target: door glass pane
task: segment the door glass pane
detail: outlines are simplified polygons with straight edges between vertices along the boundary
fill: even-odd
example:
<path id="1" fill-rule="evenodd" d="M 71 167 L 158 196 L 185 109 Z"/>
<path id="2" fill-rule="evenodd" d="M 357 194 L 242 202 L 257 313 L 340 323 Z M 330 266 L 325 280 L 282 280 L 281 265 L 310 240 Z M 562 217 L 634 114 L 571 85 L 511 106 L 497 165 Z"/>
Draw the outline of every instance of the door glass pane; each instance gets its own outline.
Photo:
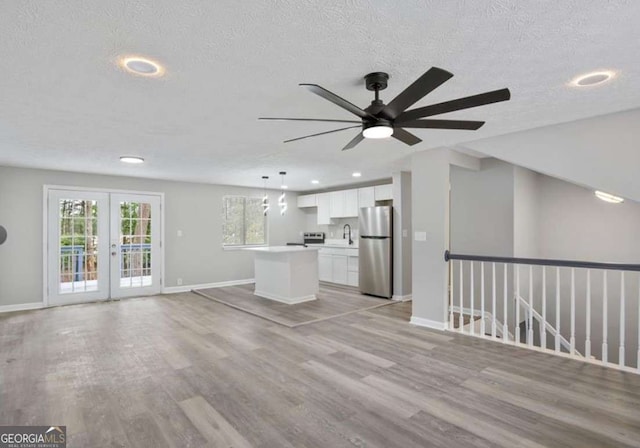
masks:
<path id="1" fill-rule="evenodd" d="M 60 294 L 87 292 L 98 290 L 98 275 L 97 271 L 98 249 L 98 234 L 97 223 L 98 211 L 97 200 L 60 199 L 59 204 L 59 273 L 58 290 Z"/>
<path id="2" fill-rule="evenodd" d="M 119 240 L 121 245 L 120 276 L 120 288 L 131 288 L 151 286 L 152 282 L 151 265 L 151 204 L 140 202 L 120 202 L 120 236 Z"/>

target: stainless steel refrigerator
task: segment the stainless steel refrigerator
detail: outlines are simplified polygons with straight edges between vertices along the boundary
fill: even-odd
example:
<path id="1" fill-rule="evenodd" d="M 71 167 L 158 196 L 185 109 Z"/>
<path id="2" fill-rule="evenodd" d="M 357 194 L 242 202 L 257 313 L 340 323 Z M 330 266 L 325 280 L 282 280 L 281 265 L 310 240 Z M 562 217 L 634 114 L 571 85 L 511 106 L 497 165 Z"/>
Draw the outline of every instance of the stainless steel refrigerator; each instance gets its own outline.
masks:
<path id="1" fill-rule="evenodd" d="M 392 237 L 393 233 L 392 226 L 392 206 L 380 206 L 378 207 L 368 207 L 360 208 L 359 215 L 359 231 L 360 235 L 359 248 L 359 286 L 362 293 L 388 298 L 392 298 L 392 260 L 393 256 Z"/>

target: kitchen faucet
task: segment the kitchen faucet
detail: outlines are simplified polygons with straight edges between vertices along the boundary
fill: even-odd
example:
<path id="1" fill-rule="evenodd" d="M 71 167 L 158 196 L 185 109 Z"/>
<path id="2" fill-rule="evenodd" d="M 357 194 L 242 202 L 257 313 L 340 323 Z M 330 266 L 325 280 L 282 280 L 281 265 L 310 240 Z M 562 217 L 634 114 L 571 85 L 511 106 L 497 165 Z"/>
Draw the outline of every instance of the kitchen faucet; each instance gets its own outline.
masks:
<path id="1" fill-rule="evenodd" d="M 353 242 L 351 234 L 351 227 L 349 224 L 345 224 L 343 227 L 343 240 L 347 236 L 346 229 L 348 226 L 348 244 L 352 246 Z"/>

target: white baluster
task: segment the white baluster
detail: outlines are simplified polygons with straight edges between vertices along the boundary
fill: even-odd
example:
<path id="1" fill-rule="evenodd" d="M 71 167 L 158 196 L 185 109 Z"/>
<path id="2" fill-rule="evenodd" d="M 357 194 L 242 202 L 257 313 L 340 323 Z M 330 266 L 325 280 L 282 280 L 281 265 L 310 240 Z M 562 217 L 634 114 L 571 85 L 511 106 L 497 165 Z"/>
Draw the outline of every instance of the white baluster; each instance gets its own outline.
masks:
<path id="1" fill-rule="evenodd" d="M 475 287 L 474 276 L 474 263 L 470 261 L 470 335 L 474 335 L 475 331 L 474 308 L 474 291 Z"/>
<path id="2" fill-rule="evenodd" d="M 602 344 L 602 362 L 606 364 L 608 361 L 608 354 L 607 331 L 607 316 L 608 304 L 607 281 L 607 272 L 605 269 L 603 272 L 603 303 L 602 324 L 603 328 L 602 333 L 603 333 Z"/>
<path id="3" fill-rule="evenodd" d="M 458 330 L 463 333 L 463 327 L 464 323 L 463 318 L 463 282 L 463 260 L 460 260 L 460 283 L 459 302 L 460 300 L 459 309 L 459 315 L 458 322 L 459 326 Z"/>
<path id="4" fill-rule="evenodd" d="M 625 365 L 625 276 L 624 271 L 621 271 L 620 296 L 620 326 L 619 359 L 618 363 L 620 367 Z"/>
<path id="5" fill-rule="evenodd" d="M 508 272 L 508 264 L 504 263 L 503 288 L 503 336 L 503 342 L 505 343 L 509 342 L 508 319 L 508 282 L 507 278 Z M 639 369 L 640 367 L 640 359 L 639 361 Z M 640 333 L 639 338 L 640 340 Z"/>
<path id="6" fill-rule="evenodd" d="M 483 337 L 486 335 L 485 312 L 485 292 L 484 269 L 484 262 L 481 262 L 481 334 Z"/>
<path id="7" fill-rule="evenodd" d="M 515 329 L 514 333 L 515 339 L 515 343 L 518 344 L 520 343 L 520 284 L 519 265 L 515 264 L 514 267 L 516 274 L 516 289 L 515 312 Z"/>
<path id="8" fill-rule="evenodd" d="M 571 307 L 570 326 L 571 324 L 570 331 L 570 354 L 575 356 L 575 268 L 571 268 Z"/>
<path id="9" fill-rule="evenodd" d="M 586 329 L 585 352 L 585 358 L 589 359 L 591 356 L 591 293 L 590 269 L 587 269 L 586 303 Z"/>
<path id="10" fill-rule="evenodd" d="M 639 273 L 638 292 L 638 320 L 637 324 L 638 330 L 638 343 L 637 362 L 637 369 L 640 373 L 640 275 Z"/>
<path id="11" fill-rule="evenodd" d="M 541 347 L 545 349 L 547 348 L 546 341 L 546 266 L 542 266 L 542 322 L 540 328 L 541 328 L 540 332 L 541 340 Z"/>
<path id="12" fill-rule="evenodd" d="M 449 262 L 449 328 L 452 332 L 454 329 L 454 314 L 453 310 L 454 302 L 454 272 L 453 265 L 454 263 L 451 259 Z"/>
<path id="13" fill-rule="evenodd" d="M 492 312 L 491 333 L 492 337 L 496 339 L 496 270 L 495 261 L 492 264 Z"/>
<path id="14" fill-rule="evenodd" d="M 533 267 L 531 264 L 529 267 L 529 299 L 528 303 L 529 307 L 528 318 L 528 325 L 527 342 L 529 346 L 533 346 L 534 333 L 533 328 Z"/>
<path id="15" fill-rule="evenodd" d="M 556 317 L 555 328 L 556 332 L 555 339 L 555 351 L 558 352 L 560 351 L 560 268 L 556 266 Z"/>

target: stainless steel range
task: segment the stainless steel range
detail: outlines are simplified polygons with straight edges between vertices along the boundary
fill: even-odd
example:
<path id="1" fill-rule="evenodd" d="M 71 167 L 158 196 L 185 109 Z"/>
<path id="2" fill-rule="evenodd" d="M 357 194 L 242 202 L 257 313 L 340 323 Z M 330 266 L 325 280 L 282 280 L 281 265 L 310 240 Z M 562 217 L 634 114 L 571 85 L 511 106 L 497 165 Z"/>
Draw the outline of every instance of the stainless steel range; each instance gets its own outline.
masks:
<path id="1" fill-rule="evenodd" d="M 306 244 L 324 244 L 325 240 L 325 233 L 323 232 L 305 232 L 303 235 L 305 245 Z"/>

